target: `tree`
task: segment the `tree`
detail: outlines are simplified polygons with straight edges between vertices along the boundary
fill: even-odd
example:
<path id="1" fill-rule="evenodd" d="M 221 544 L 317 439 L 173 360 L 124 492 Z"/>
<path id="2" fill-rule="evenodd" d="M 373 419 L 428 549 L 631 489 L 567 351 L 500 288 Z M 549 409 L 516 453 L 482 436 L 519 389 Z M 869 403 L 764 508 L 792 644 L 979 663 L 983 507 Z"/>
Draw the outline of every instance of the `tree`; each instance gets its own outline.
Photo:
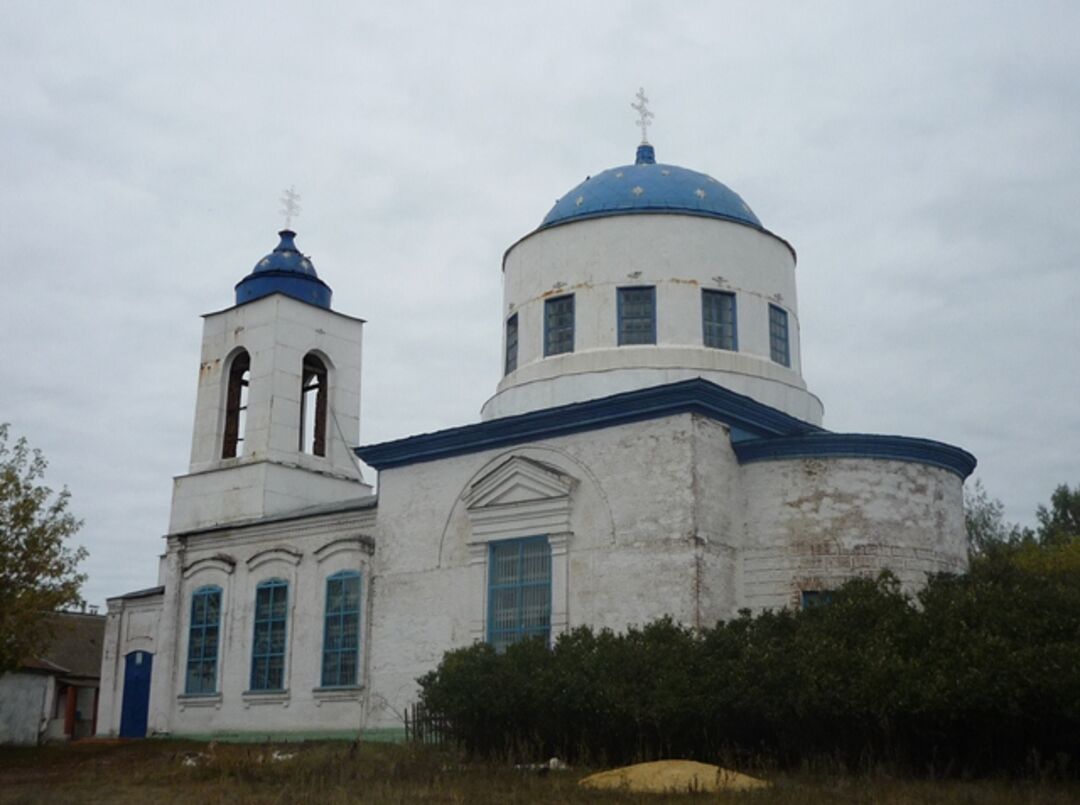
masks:
<path id="1" fill-rule="evenodd" d="M 1074 490 L 1070 490 L 1068 484 L 1060 484 L 1051 495 L 1050 507 L 1039 505 L 1035 514 L 1039 524 L 1037 535 L 1040 543 L 1047 546 L 1065 546 L 1080 539 L 1080 485 Z"/>
<path id="2" fill-rule="evenodd" d="M 41 652 L 50 638 L 47 616 L 51 611 L 80 603 L 80 587 L 86 576 L 77 571 L 78 564 L 86 555 L 85 548 L 68 546 L 67 541 L 83 524 L 68 511 L 70 494 L 66 488 L 54 495 L 53 490 L 41 483 L 47 463 L 39 450 L 29 448 L 24 437 L 8 445 L 9 425 L 0 422 L 0 673 L 16 668 L 20 661 Z"/>
<path id="3" fill-rule="evenodd" d="M 973 557 L 984 556 L 1000 548 L 1017 545 L 1031 537 L 1031 532 L 1005 520 L 1004 515 L 1004 505 L 1000 499 L 991 499 L 979 479 L 975 479 L 973 484 L 964 488 L 964 515 L 969 555 Z"/>

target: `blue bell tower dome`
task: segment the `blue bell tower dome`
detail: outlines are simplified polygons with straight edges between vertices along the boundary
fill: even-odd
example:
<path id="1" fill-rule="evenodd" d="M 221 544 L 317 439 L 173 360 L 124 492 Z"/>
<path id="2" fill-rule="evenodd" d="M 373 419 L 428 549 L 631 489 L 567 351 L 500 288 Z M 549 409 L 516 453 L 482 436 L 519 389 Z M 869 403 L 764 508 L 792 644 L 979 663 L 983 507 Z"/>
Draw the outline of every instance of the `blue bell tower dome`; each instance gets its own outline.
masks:
<path id="1" fill-rule="evenodd" d="M 634 164 L 615 167 L 588 178 L 559 199 L 540 224 L 540 230 L 578 220 L 638 213 L 682 214 L 723 219 L 760 229 L 764 226 L 743 199 L 730 188 L 708 175 L 674 165 L 656 162 L 654 146 L 643 142 L 638 148 Z"/>
<path id="2" fill-rule="evenodd" d="M 257 263 L 251 273 L 242 279 L 235 287 L 237 306 L 276 293 L 280 293 L 306 303 L 330 310 L 332 291 L 329 286 L 319 279 L 312 262 L 296 248 L 295 241 L 296 233 L 288 228 L 279 232 L 280 241 L 276 248 Z"/>

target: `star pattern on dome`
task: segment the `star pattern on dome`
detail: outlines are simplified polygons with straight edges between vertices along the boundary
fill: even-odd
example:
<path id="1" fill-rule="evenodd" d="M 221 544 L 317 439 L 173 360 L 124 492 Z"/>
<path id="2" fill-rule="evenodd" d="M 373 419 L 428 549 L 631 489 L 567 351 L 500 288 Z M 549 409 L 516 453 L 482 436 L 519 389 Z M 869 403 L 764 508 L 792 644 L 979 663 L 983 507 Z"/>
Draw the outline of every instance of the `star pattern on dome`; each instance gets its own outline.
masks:
<path id="1" fill-rule="evenodd" d="M 706 193 L 703 188 L 698 188 L 694 191 L 697 198 L 703 199 L 706 197 Z"/>
<path id="2" fill-rule="evenodd" d="M 622 178 L 624 174 L 622 173 L 624 172 L 618 171 L 620 172 L 615 173 L 615 178 Z"/>
<path id="3" fill-rule="evenodd" d="M 584 202 L 584 196 L 578 196 L 576 200 L 575 201 L 575 205 L 577 206 L 581 206 Z"/>
<path id="4" fill-rule="evenodd" d="M 669 176 L 670 174 L 670 170 L 666 169 L 661 169 L 661 174 L 665 176 Z"/>
<path id="5" fill-rule="evenodd" d="M 260 266 L 265 266 L 269 264 L 269 258 L 263 258 L 259 263 Z"/>
<path id="6" fill-rule="evenodd" d="M 639 185 L 632 188 L 631 192 L 634 196 L 639 197 L 644 194 L 645 191 L 644 188 Z"/>

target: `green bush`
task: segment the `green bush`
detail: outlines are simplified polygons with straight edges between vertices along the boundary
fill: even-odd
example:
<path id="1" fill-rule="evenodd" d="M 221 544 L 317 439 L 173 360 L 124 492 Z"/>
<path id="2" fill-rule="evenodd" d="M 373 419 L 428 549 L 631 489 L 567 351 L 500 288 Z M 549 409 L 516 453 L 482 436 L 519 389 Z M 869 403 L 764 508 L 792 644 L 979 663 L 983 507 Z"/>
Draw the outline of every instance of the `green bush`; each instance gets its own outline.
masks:
<path id="1" fill-rule="evenodd" d="M 1080 735 L 1080 571 L 1073 562 L 1026 562 L 1018 553 L 999 552 L 977 560 L 968 576 L 937 576 L 914 598 L 902 592 L 893 575 L 850 581 L 834 594 L 829 604 L 802 611 L 764 612 L 696 631 L 664 619 L 618 634 L 581 627 L 560 636 L 550 650 L 538 640 L 513 645 L 500 655 L 484 643 L 446 653 L 438 668 L 420 680 L 422 703 L 451 722 L 454 737 L 472 754 L 490 757 L 558 757 L 597 763 L 618 763 L 669 757 L 793 766 L 824 761 L 864 769 L 883 763 L 908 770 L 950 773 L 1062 770 L 1075 774 Z"/>

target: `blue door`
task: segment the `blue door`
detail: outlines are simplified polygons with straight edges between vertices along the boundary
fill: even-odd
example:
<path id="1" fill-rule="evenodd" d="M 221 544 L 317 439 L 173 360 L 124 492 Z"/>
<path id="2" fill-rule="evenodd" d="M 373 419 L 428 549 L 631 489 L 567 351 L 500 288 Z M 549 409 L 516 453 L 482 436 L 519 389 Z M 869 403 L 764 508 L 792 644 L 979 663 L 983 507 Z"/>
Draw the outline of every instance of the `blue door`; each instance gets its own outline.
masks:
<path id="1" fill-rule="evenodd" d="M 147 732 L 149 699 L 153 654 L 143 651 L 135 651 L 126 655 L 120 731 L 120 737 L 130 737 L 141 738 L 146 736 Z"/>

